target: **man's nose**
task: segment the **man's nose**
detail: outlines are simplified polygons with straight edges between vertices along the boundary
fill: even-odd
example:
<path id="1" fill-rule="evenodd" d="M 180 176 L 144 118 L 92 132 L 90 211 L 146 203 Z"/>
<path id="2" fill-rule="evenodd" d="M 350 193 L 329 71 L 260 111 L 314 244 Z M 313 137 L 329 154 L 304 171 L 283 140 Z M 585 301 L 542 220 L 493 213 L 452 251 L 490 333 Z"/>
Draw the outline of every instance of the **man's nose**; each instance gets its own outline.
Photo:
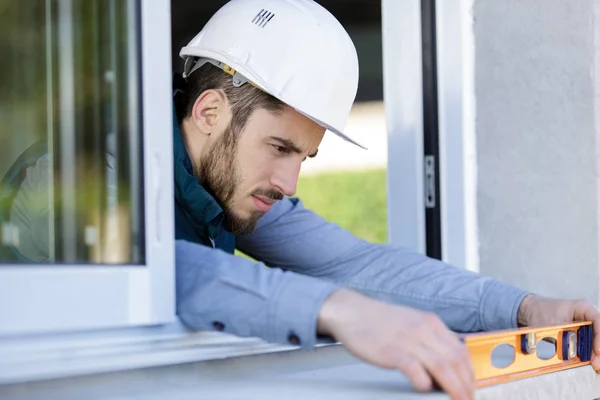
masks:
<path id="1" fill-rule="evenodd" d="M 287 166 L 284 168 L 278 168 L 273 172 L 271 180 L 271 184 L 276 187 L 285 195 L 290 197 L 295 195 L 297 188 L 297 183 L 299 178 L 300 168 L 301 165 L 295 165 L 291 166 Z"/>

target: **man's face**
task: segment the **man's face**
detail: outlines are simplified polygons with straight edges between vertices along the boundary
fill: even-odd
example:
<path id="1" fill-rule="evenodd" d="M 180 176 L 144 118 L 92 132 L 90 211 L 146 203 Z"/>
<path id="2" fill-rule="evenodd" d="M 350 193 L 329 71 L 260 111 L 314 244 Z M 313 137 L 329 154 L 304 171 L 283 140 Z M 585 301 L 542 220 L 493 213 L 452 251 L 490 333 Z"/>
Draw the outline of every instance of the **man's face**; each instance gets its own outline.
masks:
<path id="1" fill-rule="evenodd" d="M 195 160 L 195 174 L 203 185 L 216 199 L 224 210 L 229 230 L 237 234 L 249 233 L 253 231 L 260 217 L 264 215 L 276 201 L 295 194 L 301 164 L 307 157 L 314 156 L 326 130 L 289 107 L 277 113 L 263 109 L 258 109 L 253 112 L 242 132 L 234 132 L 229 124 L 223 129 L 212 133 L 202 152 L 202 156 Z"/>

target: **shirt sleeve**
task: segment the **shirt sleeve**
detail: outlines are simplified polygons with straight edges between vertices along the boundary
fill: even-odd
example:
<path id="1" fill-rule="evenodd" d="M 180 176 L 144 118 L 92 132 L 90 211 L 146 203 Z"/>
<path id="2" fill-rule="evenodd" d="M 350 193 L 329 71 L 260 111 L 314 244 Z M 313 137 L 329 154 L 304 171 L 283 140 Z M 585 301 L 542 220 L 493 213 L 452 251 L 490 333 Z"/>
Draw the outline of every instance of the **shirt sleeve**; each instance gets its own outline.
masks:
<path id="1" fill-rule="evenodd" d="M 185 241 L 176 240 L 176 251 L 177 312 L 183 323 L 195 329 L 208 330 L 218 330 L 244 337 L 258 337 L 271 343 L 290 344 L 309 348 L 317 343 L 317 320 L 319 311 L 324 301 L 338 287 L 333 282 L 274 268 L 268 268 L 262 264 L 209 247 Z"/>
<path id="2" fill-rule="evenodd" d="M 299 199 L 286 198 L 276 203 L 273 207 L 261 220 L 254 233 L 238 237 L 238 247 L 245 253 L 270 265 L 276 265 L 288 270 L 334 281 L 342 286 L 354 289 L 376 298 L 393 303 L 406 305 L 438 314 L 452 330 L 464 332 L 513 328 L 517 326 L 517 311 L 522 300 L 527 293 L 521 289 L 439 261 L 412 250 L 387 244 L 373 244 L 360 239 L 335 224 L 328 222 L 310 210 L 305 208 Z"/>

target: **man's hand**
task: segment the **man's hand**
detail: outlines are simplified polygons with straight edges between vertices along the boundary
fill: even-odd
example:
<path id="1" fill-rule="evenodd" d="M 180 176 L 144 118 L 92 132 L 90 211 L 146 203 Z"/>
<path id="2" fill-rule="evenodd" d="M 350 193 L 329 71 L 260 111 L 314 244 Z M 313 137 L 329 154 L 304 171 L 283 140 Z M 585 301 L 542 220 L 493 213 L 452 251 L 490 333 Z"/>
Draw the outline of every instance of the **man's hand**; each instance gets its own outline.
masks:
<path id="1" fill-rule="evenodd" d="M 518 324 L 521 326 L 544 326 L 589 321 L 593 322 L 594 339 L 593 348 L 594 353 L 592 356 L 591 363 L 595 371 L 600 373 L 600 313 L 592 303 L 587 300 L 564 300 L 544 298 L 539 296 L 530 294 L 522 301 L 518 311 Z"/>
<path id="2" fill-rule="evenodd" d="M 451 332 L 437 316 L 405 307 L 384 303 L 346 289 L 340 289 L 332 294 L 324 304 L 319 315 L 318 326 L 319 333 L 331 335 L 343 344 L 351 354 L 369 363 L 383 368 L 400 370 L 408 378 L 418 391 L 427 391 L 432 389 L 434 380 L 453 400 L 474 398 L 475 384 L 471 361 L 466 348 L 455 333 Z"/>

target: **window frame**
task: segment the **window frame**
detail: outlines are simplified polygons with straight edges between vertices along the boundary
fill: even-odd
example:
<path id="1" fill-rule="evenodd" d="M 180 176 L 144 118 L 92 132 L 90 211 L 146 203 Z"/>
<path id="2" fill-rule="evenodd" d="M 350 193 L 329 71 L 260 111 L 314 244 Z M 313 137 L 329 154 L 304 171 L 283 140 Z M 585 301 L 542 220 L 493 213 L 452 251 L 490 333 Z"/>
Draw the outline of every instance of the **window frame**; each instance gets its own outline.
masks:
<path id="1" fill-rule="evenodd" d="M 150 1 L 130 0 L 131 6 L 137 9 L 141 32 L 139 45 L 141 72 L 140 89 L 142 110 L 143 150 L 142 155 L 144 186 L 145 263 L 137 265 L 4 264 L 0 266 L 0 303 L 6 305 L 0 308 L 0 337 L 25 334 L 37 334 L 169 323 L 175 321 L 175 275 L 173 199 L 172 122 L 171 84 L 170 0 L 156 0 Z"/>
<path id="2" fill-rule="evenodd" d="M 436 46 L 439 140 L 439 192 L 441 227 L 442 261 L 476 272 L 479 271 L 478 248 L 467 244 L 478 243 L 476 195 L 477 173 L 475 123 L 473 0 L 434 0 L 436 9 Z M 398 1 L 394 0 L 382 0 L 382 14 L 384 65 L 384 95 L 388 134 L 388 234 L 391 244 L 409 247 L 426 255 L 426 241 L 424 169 L 423 83 L 421 2 L 417 0 Z"/>
<path id="3" fill-rule="evenodd" d="M 170 324 L 132 328 L 101 330 L 90 332 L 76 332 L 4 338 L 0 338 L 0 385 L 26 383 L 40 380 L 70 378 L 86 375 L 207 361 L 257 355 L 268 355 L 286 352 L 291 353 L 301 351 L 298 346 L 273 344 L 258 338 L 245 338 L 219 332 L 207 331 L 193 332 L 180 322 Z M 315 348 L 332 347 L 340 347 L 338 343 L 317 343 Z"/>
<path id="4" fill-rule="evenodd" d="M 475 98 L 475 55 L 473 9 L 473 0 L 436 0 L 436 6 L 438 82 L 439 136 L 440 146 L 440 178 L 441 214 L 442 260 L 450 264 L 465 268 L 470 271 L 479 272 L 479 257 L 477 247 L 469 244 L 478 243 L 477 206 L 477 180 Z"/>
<path id="5" fill-rule="evenodd" d="M 423 168 L 424 158 L 423 95 L 423 71 L 421 41 L 421 6 L 418 0 L 399 1 L 395 0 L 382 0 L 382 24 L 384 95 L 386 122 L 388 133 L 388 165 L 387 169 L 388 199 L 388 241 L 392 244 L 407 247 L 422 253 L 426 252 Z"/>

